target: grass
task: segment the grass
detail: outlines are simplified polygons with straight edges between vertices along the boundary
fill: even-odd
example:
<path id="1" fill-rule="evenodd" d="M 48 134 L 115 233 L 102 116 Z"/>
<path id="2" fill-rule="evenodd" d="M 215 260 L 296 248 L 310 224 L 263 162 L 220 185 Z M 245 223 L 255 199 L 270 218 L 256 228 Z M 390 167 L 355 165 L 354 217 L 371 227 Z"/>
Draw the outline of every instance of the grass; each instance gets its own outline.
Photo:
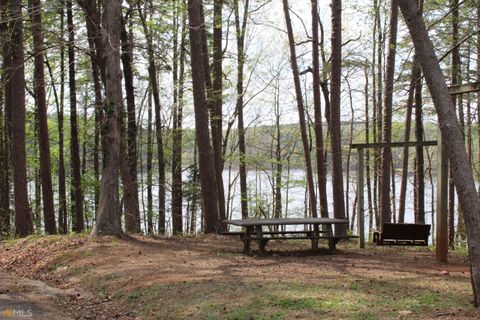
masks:
<path id="1" fill-rule="evenodd" d="M 401 281 L 365 280 L 357 281 L 348 275 L 336 281 L 320 284 L 308 284 L 296 282 L 278 283 L 254 281 L 238 286 L 235 282 L 189 283 L 149 286 L 130 293 L 126 301 L 132 308 L 136 308 L 140 317 L 161 319 L 167 317 L 173 319 L 182 319 L 186 318 L 197 319 L 289 319 L 299 316 L 309 319 L 337 318 L 346 319 L 377 319 L 381 316 L 389 318 L 400 317 L 405 314 L 410 318 L 420 318 L 424 315 L 434 315 L 438 310 L 453 309 L 473 310 L 467 298 L 470 287 L 466 283 L 460 291 L 439 291 L 436 285 L 429 280 L 405 279 Z"/>

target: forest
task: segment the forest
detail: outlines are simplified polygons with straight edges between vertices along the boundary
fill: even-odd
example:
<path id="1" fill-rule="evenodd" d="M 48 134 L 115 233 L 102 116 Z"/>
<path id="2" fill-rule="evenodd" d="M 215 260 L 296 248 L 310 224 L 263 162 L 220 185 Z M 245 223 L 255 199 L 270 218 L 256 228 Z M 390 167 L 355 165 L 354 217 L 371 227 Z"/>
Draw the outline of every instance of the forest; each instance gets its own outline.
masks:
<path id="1" fill-rule="evenodd" d="M 227 319 L 349 318 L 423 318 L 427 315 L 449 319 L 475 318 L 480 297 L 480 150 L 480 3 L 476 0 L 328 0 L 19 0 L 0 0 L 0 283 L 0 319 L 10 305 L 30 306 L 29 312 L 53 319 L 47 307 L 38 307 L 46 288 L 30 291 L 25 301 L 6 295 L 14 278 L 42 280 L 70 308 L 60 318 L 82 318 L 76 310 L 86 309 L 91 318 Z M 323 239 L 315 228 L 304 240 L 325 239 L 342 238 L 338 252 L 326 260 L 301 250 L 303 241 L 291 240 L 273 245 L 267 255 L 274 265 L 285 266 L 284 275 L 271 275 L 266 285 L 273 292 L 290 292 L 288 296 L 263 296 L 256 284 L 274 267 L 262 265 L 261 238 L 257 239 L 260 251 L 241 260 L 240 242 L 228 235 L 250 236 L 250 229 L 229 226 L 230 221 L 256 219 L 291 219 L 296 218 L 345 220 Z M 389 286 L 380 301 L 365 297 L 342 308 L 340 288 L 318 281 L 337 290 L 328 297 L 313 289 L 302 295 L 301 285 L 309 273 L 317 277 L 344 277 L 351 294 L 366 294 L 371 268 L 384 275 Z M 432 226 L 424 248 L 377 247 L 371 240 L 388 223 Z M 244 283 L 244 302 L 220 306 L 217 295 L 227 295 L 234 279 L 219 277 L 214 269 L 225 267 Z M 413 302 L 402 295 L 401 276 L 393 274 L 414 259 L 404 290 L 419 294 Z M 200 274 L 204 262 L 206 276 L 214 279 L 213 295 L 203 302 L 201 292 L 209 287 Z M 155 263 L 162 274 L 150 285 L 146 264 Z M 353 238 L 366 232 L 367 249 L 358 249 Z M 91 298 L 72 298 L 66 289 L 92 293 Z M 365 270 L 337 274 L 337 269 L 364 265 Z M 177 300 L 187 299 L 182 290 L 193 296 L 191 310 Z M 131 257 L 138 268 L 130 270 L 120 256 Z M 170 264 L 191 264 L 191 268 L 168 271 Z M 306 273 L 295 268 L 295 261 L 305 263 Z M 237 265 L 244 264 L 245 273 L 235 274 Z M 291 284 L 289 289 L 276 283 L 282 279 Z M 381 279 L 370 280 L 379 291 Z M 417 269 L 428 269 L 422 279 Z M 320 262 L 325 270 L 312 270 Z M 279 232 L 278 225 L 266 233 Z"/>

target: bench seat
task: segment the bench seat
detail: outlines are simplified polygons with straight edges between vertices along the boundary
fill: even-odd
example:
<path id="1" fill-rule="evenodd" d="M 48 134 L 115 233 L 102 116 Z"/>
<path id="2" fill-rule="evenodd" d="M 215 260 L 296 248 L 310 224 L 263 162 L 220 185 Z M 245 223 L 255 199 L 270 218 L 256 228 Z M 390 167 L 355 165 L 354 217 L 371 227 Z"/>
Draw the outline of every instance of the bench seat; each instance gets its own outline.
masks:
<path id="1" fill-rule="evenodd" d="M 377 245 L 421 246 L 428 246 L 428 239 L 430 234 L 430 230 L 431 226 L 427 224 L 406 224 L 384 223 L 381 231 L 374 230 L 373 235 L 373 242 Z"/>

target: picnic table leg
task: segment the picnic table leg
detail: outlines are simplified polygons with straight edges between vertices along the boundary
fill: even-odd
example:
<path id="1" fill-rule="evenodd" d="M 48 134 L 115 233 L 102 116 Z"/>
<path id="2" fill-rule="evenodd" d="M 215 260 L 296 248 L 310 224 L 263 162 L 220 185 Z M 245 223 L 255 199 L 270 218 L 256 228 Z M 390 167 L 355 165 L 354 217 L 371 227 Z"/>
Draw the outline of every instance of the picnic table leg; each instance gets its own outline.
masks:
<path id="1" fill-rule="evenodd" d="M 242 239 L 244 244 L 244 253 L 249 254 L 251 253 L 251 241 L 252 227 L 248 226 L 246 228 L 246 232 L 244 238 Z"/>
<path id="2" fill-rule="evenodd" d="M 332 224 L 327 224 L 328 243 L 329 247 L 329 253 L 334 253 L 336 249 L 336 243 L 334 237 Z"/>
<path id="3" fill-rule="evenodd" d="M 313 238 L 311 239 L 312 241 L 312 251 L 313 253 L 317 253 L 318 251 L 318 245 L 319 231 L 319 227 L 318 225 L 314 225 L 313 228 Z"/>
<path id="4" fill-rule="evenodd" d="M 263 235 L 262 226 L 261 227 L 260 225 L 255 227 L 256 231 L 256 235 L 258 239 L 257 242 L 258 242 L 259 254 L 262 255 L 265 253 L 266 240 L 263 239 Z"/>

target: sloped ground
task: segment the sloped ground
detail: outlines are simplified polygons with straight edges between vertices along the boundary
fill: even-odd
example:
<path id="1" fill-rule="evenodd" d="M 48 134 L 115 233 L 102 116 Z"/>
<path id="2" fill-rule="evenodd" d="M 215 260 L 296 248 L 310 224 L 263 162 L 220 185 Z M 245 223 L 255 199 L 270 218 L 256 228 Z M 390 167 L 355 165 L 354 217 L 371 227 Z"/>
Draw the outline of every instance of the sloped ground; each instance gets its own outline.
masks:
<path id="1" fill-rule="evenodd" d="M 451 256 L 449 266 L 435 264 L 434 253 L 427 248 L 383 248 L 369 247 L 364 251 L 357 249 L 351 244 L 341 244 L 336 255 L 329 255 L 325 252 L 315 255 L 308 253 L 309 242 L 271 242 L 267 248 L 271 251 L 265 257 L 247 256 L 241 253 L 242 245 L 237 239 L 218 237 L 159 239 L 140 237 L 124 240 L 112 238 L 92 239 L 82 235 L 67 236 L 34 237 L 2 244 L 0 248 L 0 266 L 4 271 L 1 277 L 12 277 L 12 273 L 28 278 L 39 280 L 56 293 L 46 306 L 55 308 L 78 319 L 339 319 L 475 319 L 466 255 L 456 254 Z M 11 296 L 19 288 L 8 284 Z"/>

